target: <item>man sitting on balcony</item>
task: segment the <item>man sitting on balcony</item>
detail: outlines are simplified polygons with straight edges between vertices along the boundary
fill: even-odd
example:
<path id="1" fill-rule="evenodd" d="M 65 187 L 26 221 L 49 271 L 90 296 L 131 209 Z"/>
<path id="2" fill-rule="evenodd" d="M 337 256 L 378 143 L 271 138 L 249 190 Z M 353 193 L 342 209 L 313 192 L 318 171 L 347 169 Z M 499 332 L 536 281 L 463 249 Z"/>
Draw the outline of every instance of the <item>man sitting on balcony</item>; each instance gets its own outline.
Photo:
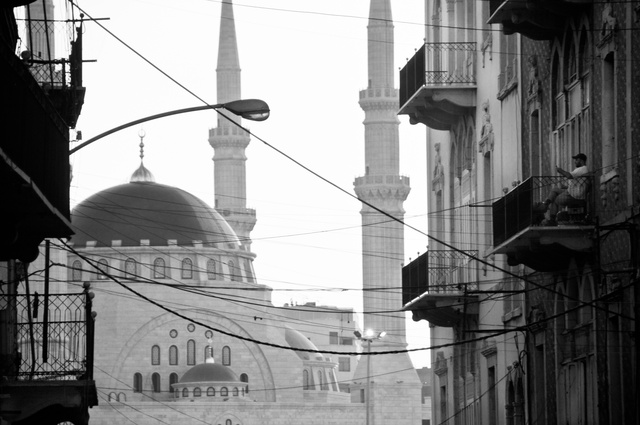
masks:
<path id="1" fill-rule="evenodd" d="M 588 183 L 585 179 L 580 178 L 588 175 L 589 171 L 586 165 L 587 157 L 584 153 L 579 153 L 572 157 L 574 161 L 574 170 L 570 172 L 556 166 L 557 172 L 569 180 L 566 187 L 554 187 L 550 192 L 547 198 L 543 203 L 539 203 L 534 206 L 534 212 L 539 213 L 544 213 L 549 209 L 549 219 L 543 221 L 541 225 L 556 225 L 555 219 L 560 207 L 580 205 L 584 204 Z"/>

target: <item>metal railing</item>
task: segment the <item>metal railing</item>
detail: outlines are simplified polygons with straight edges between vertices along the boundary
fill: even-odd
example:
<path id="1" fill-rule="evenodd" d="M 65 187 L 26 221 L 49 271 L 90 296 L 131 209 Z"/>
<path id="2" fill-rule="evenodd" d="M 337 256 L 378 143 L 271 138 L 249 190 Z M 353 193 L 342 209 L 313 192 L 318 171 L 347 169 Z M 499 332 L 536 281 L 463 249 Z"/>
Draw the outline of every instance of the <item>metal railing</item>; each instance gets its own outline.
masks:
<path id="1" fill-rule="evenodd" d="M 425 43 L 407 63 L 400 73 L 400 105 L 404 105 L 422 86 L 432 86 L 471 85 L 475 84 L 475 66 L 476 42 L 443 42 L 441 43 Z"/>
<path id="2" fill-rule="evenodd" d="M 562 189 L 574 194 L 577 200 L 576 205 L 563 205 L 560 196 L 555 200 L 558 205 L 558 211 L 568 210 L 569 224 L 590 224 L 593 218 L 594 203 L 593 176 L 586 176 L 575 179 L 568 179 L 556 176 L 534 176 L 526 180 L 492 205 L 493 223 L 493 244 L 495 248 L 527 227 L 541 225 L 546 216 L 533 211 L 535 205 L 545 201 L 553 190 Z M 576 206 L 583 210 L 575 214 L 570 210 Z"/>
<path id="3" fill-rule="evenodd" d="M 87 290 L 79 294 L 48 294 L 48 315 L 44 310 L 45 300 L 43 295 L 0 295 L 0 305 L 14 306 L 16 313 L 16 338 L 20 355 L 20 361 L 16 378 L 20 380 L 59 380 L 92 379 L 94 335 L 94 319 L 91 313 L 91 299 L 94 295 Z"/>

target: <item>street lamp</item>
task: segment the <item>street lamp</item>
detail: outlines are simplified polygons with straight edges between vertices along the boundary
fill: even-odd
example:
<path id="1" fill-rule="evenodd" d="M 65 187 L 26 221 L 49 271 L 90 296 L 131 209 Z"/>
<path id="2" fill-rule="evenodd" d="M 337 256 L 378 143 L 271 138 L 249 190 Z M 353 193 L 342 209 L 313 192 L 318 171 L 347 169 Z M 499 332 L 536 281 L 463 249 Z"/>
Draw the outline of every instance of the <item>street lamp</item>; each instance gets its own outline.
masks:
<path id="1" fill-rule="evenodd" d="M 370 425 L 373 416 L 371 410 L 370 394 L 371 386 L 371 345 L 372 341 L 382 339 L 386 335 L 386 331 L 377 332 L 372 329 L 366 329 L 363 334 L 356 330 L 354 334 L 356 338 L 367 343 L 367 369 L 366 373 L 367 377 L 366 386 L 365 398 L 366 420 L 366 425 Z"/>
<path id="2" fill-rule="evenodd" d="M 145 122 L 173 115 L 210 109 L 218 110 L 223 109 L 243 118 L 254 121 L 264 121 L 270 116 L 270 110 L 266 102 L 259 99 L 245 99 L 243 100 L 237 100 L 225 103 L 210 105 L 204 105 L 196 107 L 186 108 L 170 111 L 138 119 L 108 130 L 82 143 L 69 151 L 70 155 L 90 144 L 104 137 L 129 127 Z"/>

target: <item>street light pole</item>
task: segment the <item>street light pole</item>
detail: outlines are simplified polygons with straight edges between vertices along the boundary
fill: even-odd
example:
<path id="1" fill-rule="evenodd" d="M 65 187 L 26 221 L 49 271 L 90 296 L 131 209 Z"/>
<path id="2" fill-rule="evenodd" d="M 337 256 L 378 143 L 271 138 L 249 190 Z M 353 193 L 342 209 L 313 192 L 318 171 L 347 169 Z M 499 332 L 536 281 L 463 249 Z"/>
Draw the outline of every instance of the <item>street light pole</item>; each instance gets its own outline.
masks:
<path id="1" fill-rule="evenodd" d="M 116 132 L 135 125 L 145 122 L 174 115 L 210 109 L 216 110 L 224 109 L 243 118 L 254 121 L 264 121 L 269 117 L 270 111 L 266 102 L 258 99 L 243 99 L 221 104 L 199 106 L 174 110 L 161 113 L 141 118 L 115 127 L 87 140 L 69 151 L 69 155 L 71 155 L 79 150 L 96 141 Z"/>
<path id="2" fill-rule="evenodd" d="M 372 341 L 381 339 L 386 335 L 386 331 L 377 332 L 371 329 L 366 329 L 363 336 L 359 331 L 354 331 L 354 334 L 359 340 L 367 343 L 366 356 L 367 354 L 366 382 L 365 399 L 365 403 L 366 425 L 370 425 L 373 424 L 373 416 L 371 398 L 371 345 Z"/>

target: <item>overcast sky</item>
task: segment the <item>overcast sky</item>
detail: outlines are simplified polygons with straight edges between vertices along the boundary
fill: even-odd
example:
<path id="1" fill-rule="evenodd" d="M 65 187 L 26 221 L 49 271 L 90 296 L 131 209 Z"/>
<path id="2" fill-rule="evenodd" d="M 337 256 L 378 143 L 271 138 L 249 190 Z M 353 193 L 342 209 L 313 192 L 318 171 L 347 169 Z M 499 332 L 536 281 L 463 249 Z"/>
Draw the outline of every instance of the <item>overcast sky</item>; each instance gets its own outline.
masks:
<path id="1" fill-rule="evenodd" d="M 335 184 L 353 194 L 353 179 L 364 174 L 364 113 L 358 105 L 358 92 L 367 86 L 367 21 L 369 2 L 365 0 L 235 0 L 234 8 L 242 77 L 242 98 L 261 98 L 269 103 L 273 115 L 262 123 L 245 122 L 252 132 Z M 247 206 L 256 209 L 258 221 L 252 234 L 254 251 L 258 255 L 254 265 L 260 283 L 274 287 L 273 304 L 315 302 L 362 310 L 360 203 L 316 177 L 254 138 L 247 150 Z M 179 83 L 210 103 L 216 103 L 216 65 L 221 2 L 212 0 L 83 0 L 78 3 L 91 18 L 110 18 L 99 22 Z M 77 126 L 85 140 L 113 127 L 138 118 L 170 110 L 202 105 L 197 99 L 149 65 L 95 23 L 85 23 L 84 58 L 98 62 L 84 64 L 85 103 Z M 145 123 L 145 166 L 153 172 L 157 182 L 181 188 L 213 205 L 213 151 L 207 141 L 209 128 L 216 126 L 215 112 L 206 111 Z M 107 137 L 73 155 L 72 206 L 99 190 L 126 182 L 139 164 L 139 126 Z M 412 191 L 405 205 L 406 222 L 426 232 L 425 126 L 412 126 L 401 116 L 401 174 L 411 176 Z M 392 0 L 395 29 L 396 69 L 404 65 L 423 41 L 423 0 Z M 405 264 L 426 250 L 428 238 L 409 229 L 405 231 Z M 409 348 L 427 347 L 429 343 L 426 322 L 417 323 L 407 320 Z M 411 354 L 416 368 L 430 364 L 427 350 Z"/>

